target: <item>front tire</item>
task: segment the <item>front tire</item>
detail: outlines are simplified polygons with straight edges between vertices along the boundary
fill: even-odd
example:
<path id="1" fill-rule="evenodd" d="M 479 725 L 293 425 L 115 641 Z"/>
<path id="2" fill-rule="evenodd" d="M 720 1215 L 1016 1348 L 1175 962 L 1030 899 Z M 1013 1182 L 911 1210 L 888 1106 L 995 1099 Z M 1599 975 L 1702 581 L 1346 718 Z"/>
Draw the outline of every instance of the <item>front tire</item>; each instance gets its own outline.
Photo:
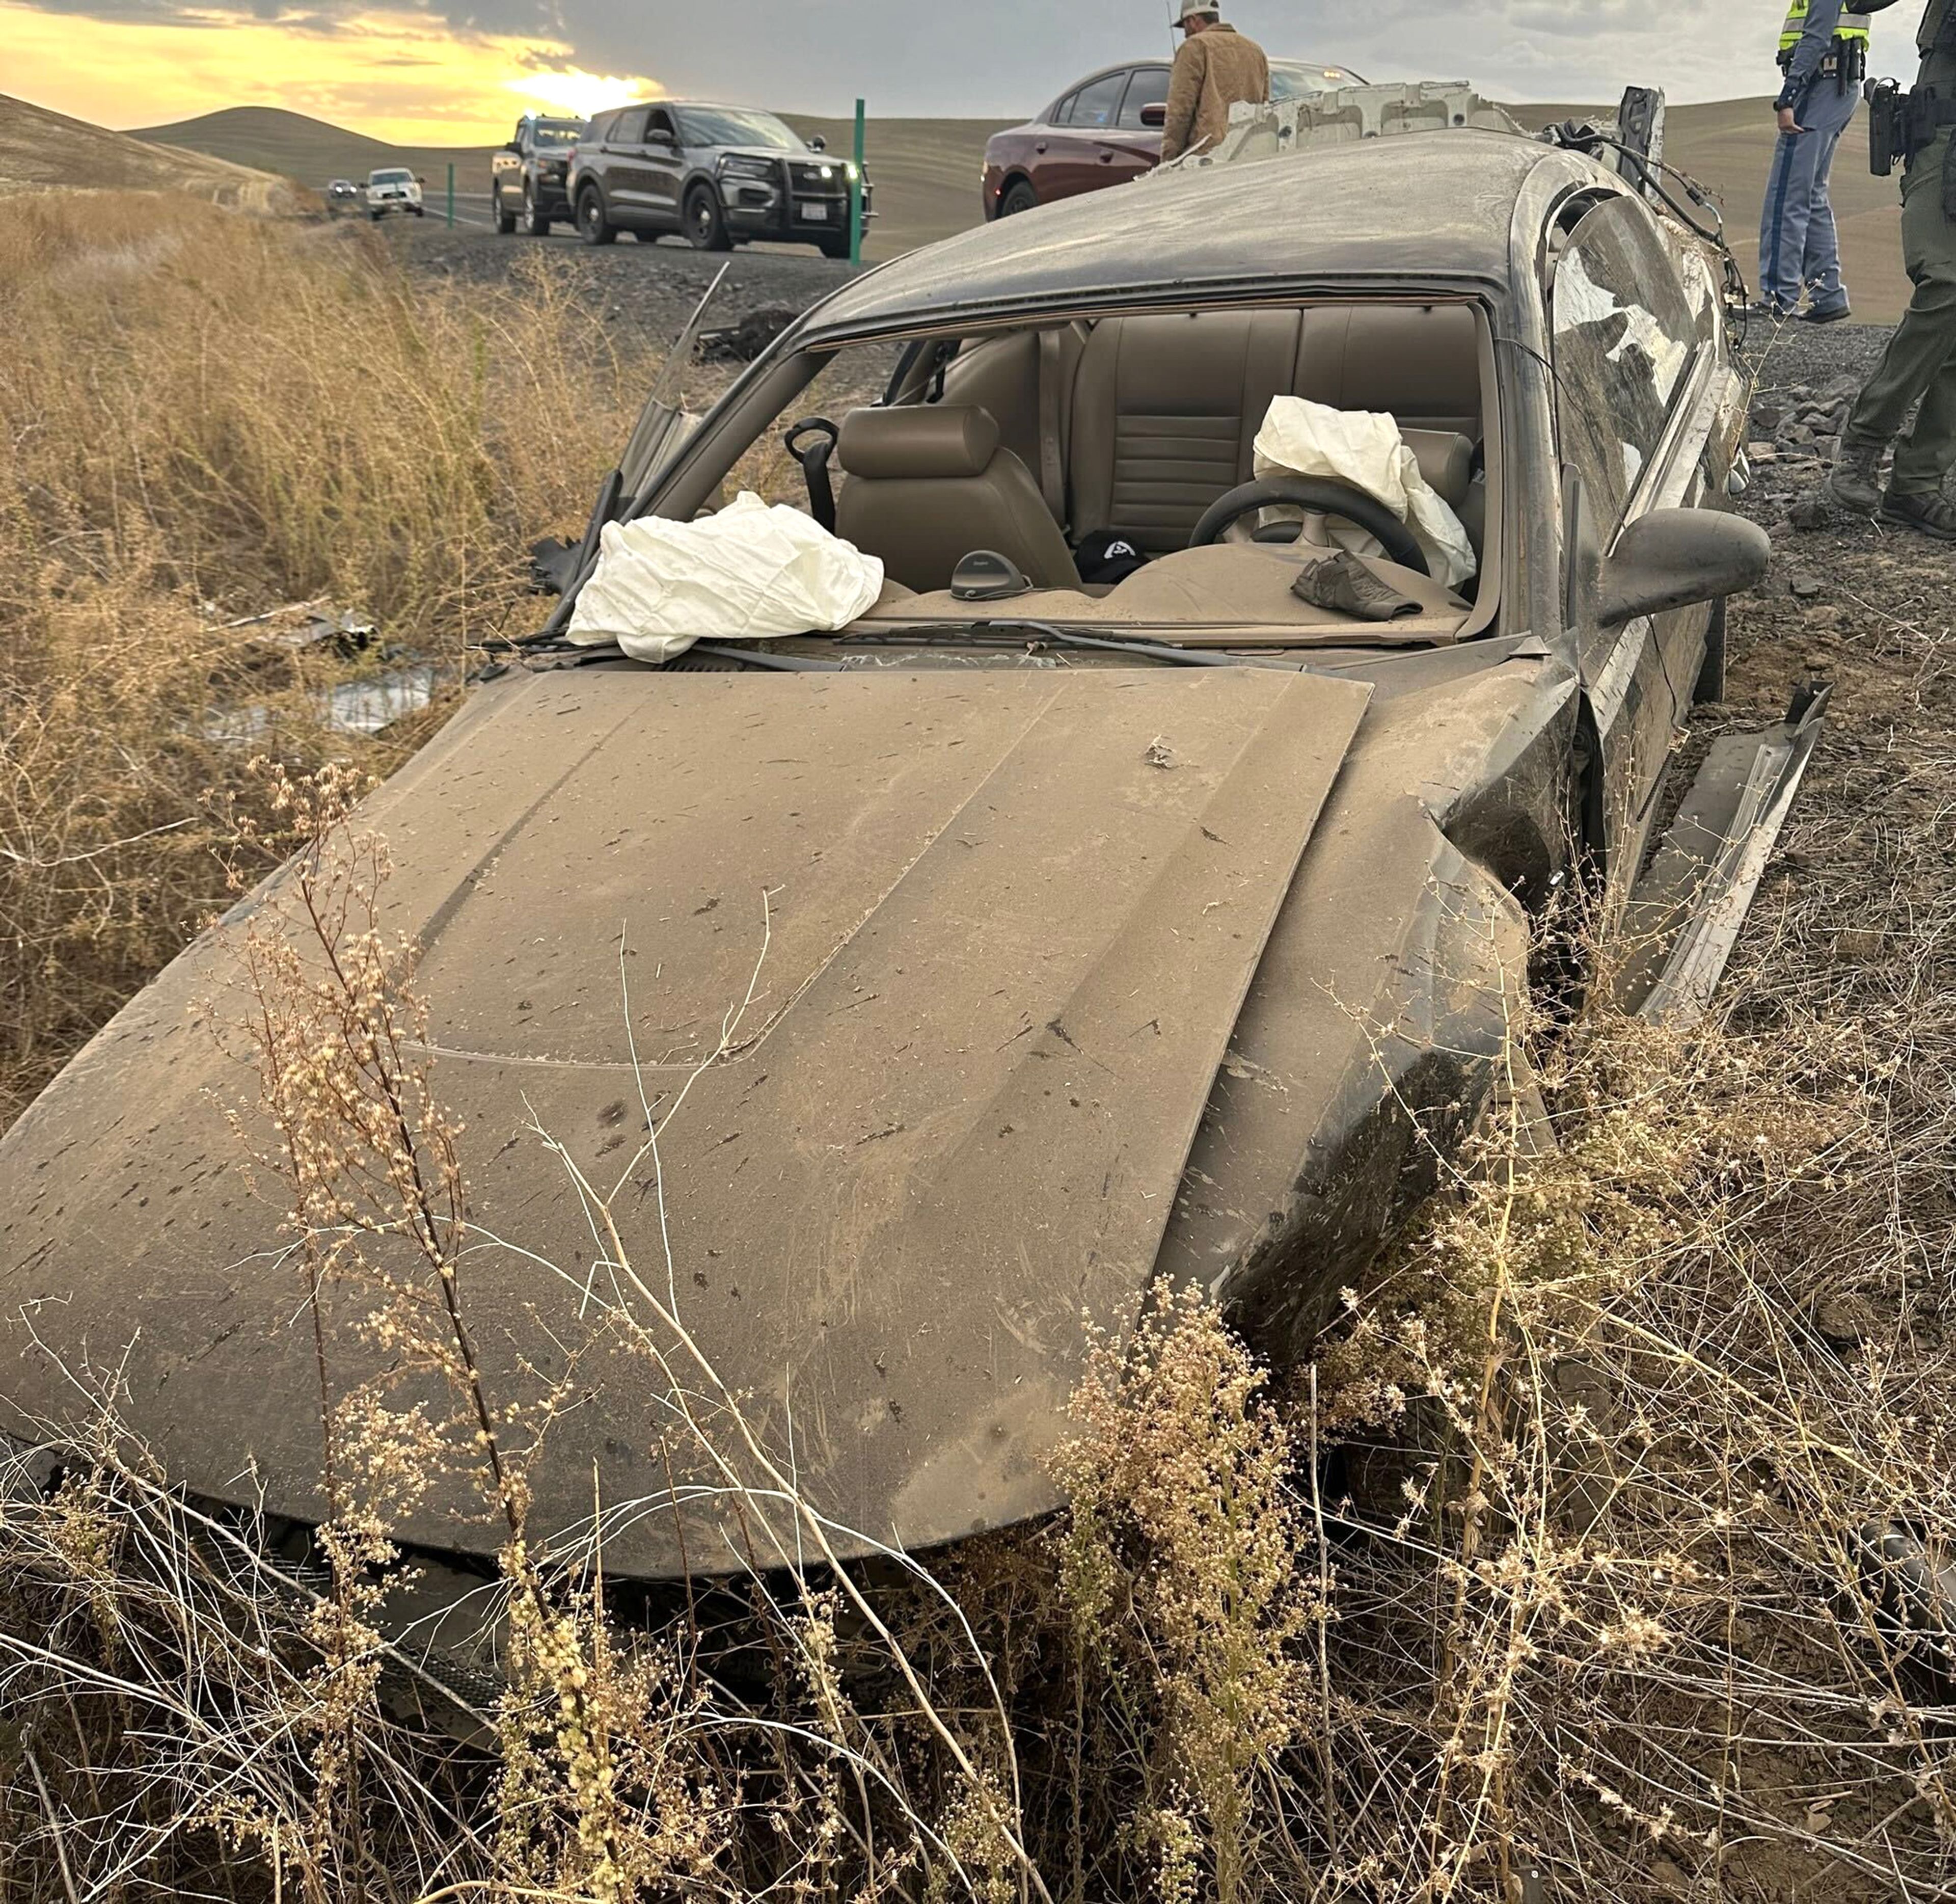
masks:
<path id="1" fill-rule="evenodd" d="M 847 237 L 825 237 L 816 241 L 822 254 L 828 260 L 847 262 L 851 256 L 850 241 Z"/>
<path id="2" fill-rule="evenodd" d="M 529 235 L 536 238 L 547 238 L 552 226 L 552 218 L 539 210 L 531 188 L 526 184 L 524 197 L 524 216 L 525 228 Z"/>
<path id="3" fill-rule="evenodd" d="M 1029 181 L 1019 178 L 1008 189 L 1001 201 L 999 215 L 1001 218 L 1017 216 L 1037 207 L 1040 202 L 1036 192 Z"/>
<path id="4" fill-rule="evenodd" d="M 605 245 L 614 242 L 618 232 L 608 219 L 600 193 L 595 188 L 587 188 L 579 198 L 577 210 L 577 225 L 584 242 L 594 245 Z"/>
<path id="5" fill-rule="evenodd" d="M 498 235 L 506 236 L 514 235 L 517 228 L 516 214 L 506 209 L 500 189 L 494 196 L 495 226 Z"/>
<path id="6" fill-rule="evenodd" d="M 718 195 L 711 188 L 703 185 L 695 186 L 685 201 L 684 225 L 688 239 L 696 250 L 710 252 L 727 252 L 733 248 Z"/>

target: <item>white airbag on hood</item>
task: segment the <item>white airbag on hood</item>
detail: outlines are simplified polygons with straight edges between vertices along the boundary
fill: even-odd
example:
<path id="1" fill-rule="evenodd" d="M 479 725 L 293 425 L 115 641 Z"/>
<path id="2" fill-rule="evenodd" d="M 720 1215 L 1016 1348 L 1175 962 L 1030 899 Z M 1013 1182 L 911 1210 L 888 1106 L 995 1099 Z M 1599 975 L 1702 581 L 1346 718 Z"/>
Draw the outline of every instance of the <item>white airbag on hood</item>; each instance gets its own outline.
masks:
<path id="1" fill-rule="evenodd" d="M 884 566 L 790 507 L 767 505 L 755 494 L 743 491 L 730 506 L 710 516 L 686 523 L 651 516 L 603 529 L 598 564 L 578 597 L 567 634 L 573 644 L 595 646 L 614 642 L 632 658 L 655 664 L 671 660 L 699 642 L 755 639 L 838 631 L 857 619 L 879 600 L 884 586 Z"/>
<path id="2" fill-rule="evenodd" d="M 1432 576 L 1455 590 L 1478 573 L 1478 562 L 1466 532 L 1457 514 L 1427 482 L 1412 450 L 1405 444 L 1396 420 L 1389 414 L 1336 409 L 1297 396 L 1280 396 L 1273 400 L 1254 444 L 1254 475 L 1260 478 L 1287 473 L 1336 478 L 1374 497 L 1407 525 L 1428 557 Z M 1379 552 L 1374 538 L 1334 532 L 1336 539 L 1364 553 Z"/>

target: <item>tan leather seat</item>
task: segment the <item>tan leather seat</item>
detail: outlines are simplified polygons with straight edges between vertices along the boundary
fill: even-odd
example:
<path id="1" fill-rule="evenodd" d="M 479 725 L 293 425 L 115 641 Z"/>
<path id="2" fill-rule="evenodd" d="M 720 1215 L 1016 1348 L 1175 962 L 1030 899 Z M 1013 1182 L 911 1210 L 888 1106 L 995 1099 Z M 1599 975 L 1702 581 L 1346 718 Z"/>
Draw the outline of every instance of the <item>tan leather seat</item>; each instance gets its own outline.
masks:
<path id="1" fill-rule="evenodd" d="M 974 406 L 941 404 L 857 409 L 844 418 L 836 457 L 846 476 L 838 502 L 838 533 L 858 548 L 883 560 L 891 579 L 923 593 L 947 588 L 959 560 L 977 550 L 990 549 L 1011 557 L 1039 588 L 1077 588 L 1080 579 L 1065 538 L 1024 463 L 1001 445 L 999 425 L 986 410 Z"/>
<path id="2" fill-rule="evenodd" d="M 1151 554 L 1185 548 L 1195 524 L 1219 496 L 1251 477 L 1251 447 L 1273 397 L 1289 390 L 1296 364 L 1301 325 L 1297 311 L 1206 313 L 1106 319 L 1096 326 L 1081 358 L 1074 387 L 1069 491 L 1075 538 L 1098 530 L 1117 530 Z"/>
<path id="3" fill-rule="evenodd" d="M 1401 423 L 1436 489 L 1456 507 L 1467 499 L 1472 444 L 1481 435 L 1479 343 L 1474 313 L 1466 305 L 1323 305 L 1299 311 L 1229 311 L 1105 319 L 1094 327 L 1072 387 L 1068 495 L 1075 538 L 1101 529 L 1119 531 L 1151 554 L 1180 549 L 1210 504 L 1254 475 L 1254 444 L 1273 397 L 1292 393 L 1339 408 L 1387 412 Z"/>
<path id="4" fill-rule="evenodd" d="M 1473 311 L 1465 305 L 1317 306 L 1305 312 L 1292 393 L 1339 409 L 1389 412 L 1406 429 L 1456 432 L 1476 441 L 1481 436 L 1479 343 Z"/>
<path id="5" fill-rule="evenodd" d="M 1426 482 L 1457 513 L 1466 500 L 1472 483 L 1473 444 L 1467 436 L 1459 432 L 1402 428 L 1402 437 L 1414 453 Z"/>

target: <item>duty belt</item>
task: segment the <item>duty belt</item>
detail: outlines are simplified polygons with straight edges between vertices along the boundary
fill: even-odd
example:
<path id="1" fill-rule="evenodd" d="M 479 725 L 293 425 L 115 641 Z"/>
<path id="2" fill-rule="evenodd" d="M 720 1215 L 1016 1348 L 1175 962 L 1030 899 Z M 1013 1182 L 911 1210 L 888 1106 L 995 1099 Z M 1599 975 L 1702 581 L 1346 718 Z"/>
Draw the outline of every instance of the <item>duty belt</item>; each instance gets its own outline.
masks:
<path id="1" fill-rule="evenodd" d="M 1860 83 L 1867 71 L 1868 41 L 1859 36 L 1834 38 L 1814 77 L 1834 81 L 1841 87 Z M 1786 49 L 1779 54 L 1778 63 L 1782 71 L 1790 71 L 1793 62 L 1794 49 Z"/>
<path id="2" fill-rule="evenodd" d="M 1947 129 L 1956 125 L 1956 99 L 1943 98 L 1934 87 L 1920 87 L 1907 92 L 1891 79 L 1869 87 L 1872 169 L 1875 176 L 1890 177 L 1898 161 L 1911 166 L 1917 156 Z"/>

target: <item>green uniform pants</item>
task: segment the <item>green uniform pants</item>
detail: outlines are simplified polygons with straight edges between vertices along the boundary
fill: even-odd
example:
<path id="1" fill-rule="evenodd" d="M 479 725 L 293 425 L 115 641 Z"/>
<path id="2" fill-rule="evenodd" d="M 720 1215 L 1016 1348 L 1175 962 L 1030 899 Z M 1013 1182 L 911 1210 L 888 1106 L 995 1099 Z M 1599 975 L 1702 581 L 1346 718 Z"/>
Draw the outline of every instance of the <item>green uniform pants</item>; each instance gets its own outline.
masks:
<path id="1" fill-rule="evenodd" d="M 1897 495 L 1939 494 L 1956 460 L 1956 225 L 1943 209 L 1944 169 L 1953 134 L 1946 131 L 1917 156 L 1903 184 L 1904 260 L 1915 292 L 1879 368 L 1860 396 L 1846 428 L 1849 440 L 1885 444 L 1897 435 L 1918 396 L 1923 405 L 1914 430 L 1896 454 L 1890 487 Z"/>
<path id="2" fill-rule="evenodd" d="M 1888 485 L 1895 495 L 1938 495 L 1956 462 L 1956 223 L 1942 208 L 1942 174 L 1952 133 L 1945 133 L 1920 152 L 1901 185 L 1901 249 L 1916 294 L 1847 425 L 1850 440 L 1887 444 L 1895 438 L 1917 396 L 1923 406 L 1908 440 L 1895 453 L 1895 472 Z"/>

